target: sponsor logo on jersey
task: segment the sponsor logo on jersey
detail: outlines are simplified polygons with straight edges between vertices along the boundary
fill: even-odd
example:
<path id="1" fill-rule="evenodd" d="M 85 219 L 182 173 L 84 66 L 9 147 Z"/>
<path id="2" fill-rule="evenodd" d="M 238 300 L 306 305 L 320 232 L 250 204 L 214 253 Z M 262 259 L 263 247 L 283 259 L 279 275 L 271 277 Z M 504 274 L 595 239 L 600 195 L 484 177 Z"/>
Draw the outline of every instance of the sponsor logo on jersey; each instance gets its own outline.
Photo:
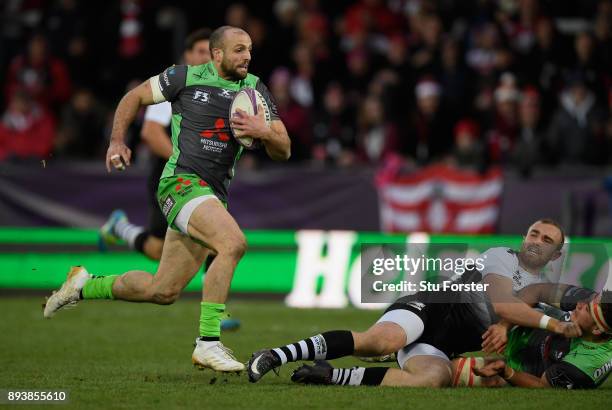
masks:
<path id="1" fill-rule="evenodd" d="M 168 76 L 168 71 L 165 71 L 163 74 L 163 79 L 166 86 L 169 86 L 170 84 Z"/>
<path id="2" fill-rule="evenodd" d="M 229 90 L 223 89 L 222 88 L 220 94 L 217 94 L 221 97 L 228 98 L 226 99 L 231 99 L 232 97 L 232 96 Z"/>
<path id="3" fill-rule="evenodd" d="M 211 152 L 220 153 L 227 148 L 230 136 L 226 130 L 227 130 L 224 118 L 217 118 L 214 125 L 214 129 L 205 130 L 200 133 L 202 146 L 203 150 Z"/>
<path id="4" fill-rule="evenodd" d="M 594 371 L 593 376 L 594 379 L 597 379 L 606 374 L 612 370 L 612 360 L 609 361 Z"/>
<path id="5" fill-rule="evenodd" d="M 420 311 L 425 307 L 425 304 L 420 302 L 412 301 L 414 302 L 407 303 L 407 306 L 410 306 Z"/>
<path id="6" fill-rule="evenodd" d="M 164 201 L 162 205 L 162 211 L 163 215 L 167 217 L 175 205 L 176 203 L 174 199 L 170 196 L 167 196 Z"/>
<path id="7" fill-rule="evenodd" d="M 189 179 L 185 179 L 181 177 L 180 177 L 176 179 L 178 183 L 175 186 L 175 192 L 182 197 L 183 197 L 189 194 L 193 190 L 193 186 L 191 180 Z"/>
<path id="8" fill-rule="evenodd" d="M 207 104 L 209 102 L 210 98 L 210 93 L 199 89 L 196 89 L 193 96 L 192 100 L 197 103 L 203 104 Z"/>
<path id="9" fill-rule="evenodd" d="M 513 273 L 513 277 L 514 289 L 516 290 L 520 290 L 522 287 L 522 278 L 521 274 L 519 270 L 517 270 Z"/>

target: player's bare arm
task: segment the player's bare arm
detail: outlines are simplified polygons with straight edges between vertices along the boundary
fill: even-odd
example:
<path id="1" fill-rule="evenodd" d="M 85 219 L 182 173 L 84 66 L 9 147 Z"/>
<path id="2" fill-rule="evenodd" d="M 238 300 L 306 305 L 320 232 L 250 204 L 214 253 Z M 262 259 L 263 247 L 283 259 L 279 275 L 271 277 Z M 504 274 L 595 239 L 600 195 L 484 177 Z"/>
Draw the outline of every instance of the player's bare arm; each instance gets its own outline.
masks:
<path id="1" fill-rule="evenodd" d="M 506 365 L 506 362 L 502 360 L 498 360 L 487 364 L 487 365 L 482 368 L 473 370 L 475 374 L 484 377 L 500 376 L 508 383 L 516 387 L 533 388 L 548 388 L 552 387 L 548 382 L 544 373 L 541 377 L 534 376 L 526 372 L 517 371 Z"/>
<path id="2" fill-rule="evenodd" d="M 167 159 L 172 155 L 172 143 L 169 136 L 167 135 L 165 127 L 161 124 L 155 121 L 145 120 L 141 132 L 141 137 L 143 140 L 154 154 L 162 158 Z"/>
<path id="3" fill-rule="evenodd" d="M 111 163 L 115 168 L 119 168 L 122 162 L 128 166 L 130 165 L 131 151 L 125 144 L 125 135 L 129 126 L 134 120 L 140 107 L 155 103 L 151 84 L 148 80 L 126 93 L 119 103 L 115 112 L 109 146 L 106 157 L 106 163 L 107 171 L 111 172 Z"/>
<path id="4" fill-rule="evenodd" d="M 513 295 L 512 290 L 512 282 L 509 278 L 494 274 L 488 274 L 482 282 L 489 284 L 487 292 L 493 304 L 496 313 L 501 319 L 517 325 L 534 328 L 538 328 L 542 327 L 557 334 L 562 334 L 568 338 L 581 336 L 579 328 L 569 323 L 564 323 L 549 317 L 540 312 L 533 309 L 521 299 Z"/>
<path id="5" fill-rule="evenodd" d="M 267 153 L 274 161 L 285 161 L 289 159 L 290 155 L 290 140 L 286 129 L 281 120 L 273 120 L 269 127 L 266 123 L 265 119 L 264 108 L 260 105 L 258 108 L 258 115 L 250 116 L 240 110 L 241 115 L 233 117 L 231 120 L 235 135 L 239 138 L 245 136 L 259 139 L 264 145 Z"/>

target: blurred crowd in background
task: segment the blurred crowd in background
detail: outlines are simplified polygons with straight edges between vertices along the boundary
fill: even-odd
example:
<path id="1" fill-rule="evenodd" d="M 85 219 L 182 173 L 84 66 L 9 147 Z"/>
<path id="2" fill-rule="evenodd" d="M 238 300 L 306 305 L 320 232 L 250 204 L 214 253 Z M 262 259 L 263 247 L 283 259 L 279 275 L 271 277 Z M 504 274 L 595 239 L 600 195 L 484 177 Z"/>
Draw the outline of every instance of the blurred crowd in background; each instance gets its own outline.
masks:
<path id="1" fill-rule="evenodd" d="M 612 0 L 338 0 L 214 1 L 204 2 L 139 0 L 87 1 L 67 0 L 6 0 L 0 3 L 0 77 L 3 90 L 0 106 L 0 161 L 59 158 L 101 159 L 105 152 L 114 108 L 125 91 L 177 61 L 185 36 L 194 29 L 228 24 L 246 29 L 254 43 L 250 71 L 264 80 L 275 97 L 282 118 L 293 141 L 291 161 L 338 167 L 379 166 L 390 158 L 402 158 L 419 166 L 442 161 L 466 169 L 483 170 L 493 163 L 515 168 L 528 176 L 534 167 L 573 164 L 603 166 L 612 164 L 612 70 Z M 266 165 L 265 154 L 254 153 L 244 162 L 250 166 Z M 139 145 L 139 123 L 132 128 L 131 145 Z"/>

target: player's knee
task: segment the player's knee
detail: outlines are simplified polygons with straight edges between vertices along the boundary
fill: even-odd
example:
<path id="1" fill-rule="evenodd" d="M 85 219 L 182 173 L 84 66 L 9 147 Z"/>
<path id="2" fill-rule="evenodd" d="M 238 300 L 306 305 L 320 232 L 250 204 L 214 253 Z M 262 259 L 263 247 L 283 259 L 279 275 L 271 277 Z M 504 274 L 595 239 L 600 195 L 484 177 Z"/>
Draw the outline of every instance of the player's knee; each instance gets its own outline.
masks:
<path id="1" fill-rule="evenodd" d="M 145 248 L 146 250 L 146 255 L 150 258 L 154 260 L 159 260 L 161 259 L 163 246 L 151 246 L 149 249 Z"/>
<path id="2" fill-rule="evenodd" d="M 239 261 L 245 253 L 247 248 L 247 244 L 245 236 L 241 232 L 235 235 L 229 240 L 225 246 L 225 253 L 229 256 Z"/>
<path id="3" fill-rule="evenodd" d="M 451 377 L 450 362 L 448 365 L 444 364 L 433 363 L 419 375 L 423 383 L 423 387 L 441 388 L 450 386 L 451 382 Z"/>
<path id="4" fill-rule="evenodd" d="M 152 301 L 157 304 L 164 305 L 169 305 L 174 303 L 178 299 L 180 295 L 180 291 L 173 289 L 160 289 L 153 292 L 152 297 Z"/>

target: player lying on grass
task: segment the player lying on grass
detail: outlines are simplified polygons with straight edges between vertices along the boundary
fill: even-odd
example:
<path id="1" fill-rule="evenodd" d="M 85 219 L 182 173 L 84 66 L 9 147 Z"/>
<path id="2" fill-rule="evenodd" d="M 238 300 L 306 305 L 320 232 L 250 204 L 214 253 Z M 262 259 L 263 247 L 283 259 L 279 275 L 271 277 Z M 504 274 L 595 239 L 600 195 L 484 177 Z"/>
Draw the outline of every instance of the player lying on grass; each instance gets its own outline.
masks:
<path id="1" fill-rule="evenodd" d="M 600 294 L 591 294 L 588 300 L 575 303 L 571 293 L 577 290 L 583 293 L 579 298 L 583 298 L 587 294 L 583 288 L 560 286 L 567 294 L 563 308 L 572 310 L 560 320 L 571 321 L 578 325 L 581 333 L 580 337 L 569 339 L 545 330 L 520 327 L 513 328 L 507 337 L 508 323 L 493 324 L 484 335 L 484 350 L 490 352 L 504 350 L 504 361 L 497 358 L 457 358 L 452 361 L 452 386 L 497 387 L 509 384 L 515 386 L 533 388 L 554 387 L 570 389 L 598 388 L 607 378 L 612 370 L 612 332 L 609 324 L 612 320 L 612 292 L 605 291 Z M 303 365 L 294 372 L 292 380 L 303 384 L 350 384 L 350 376 L 361 368 L 334 369 L 325 361 L 317 361 L 313 366 Z M 375 372 L 385 373 L 380 385 L 409 386 L 413 384 L 401 384 L 406 379 L 405 370 L 380 367 Z M 524 289 L 520 296 L 528 302 L 531 297 L 550 302 L 558 299 L 542 293 L 552 288 L 535 285 Z M 432 346 L 423 346 L 422 349 L 436 349 Z"/>
<path id="2" fill-rule="evenodd" d="M 482 335 L 499 317 L 505 321 L 532 328 L 541 327 L 566 337 L 573 337 L 579 335 L 578 325 L 555 320 L 532 308 L 517 297 L 516 293 L 529 284 L 546 282 L 543 272 L 549 262 L 559 257 L 564 241 L 564 235 L 560 226 L 552 220 L 539 220 L 530 227 L 518 253 L 507 248 L 492 248 L 485 252 L 485 265 L 481 273 L 483 282 L 489 284 L 487 292 L 466 292 L 455 294 L 447 292 L 423 292 L 400 298 L 388 308 L 380 319 L 365 332 L 355 332 L 347 330 L 330 331 L 281 347 L 259 351 L 253 354 L 247 366 L 250 381 L 256 382 L 268 372 L 286 363 L 301 360 L 328 360 L 352 355 L 360 357 L 382 356 L 396 352 L 400 368 L 406 371 L 386 376 L 387 368 L 363 368 L 347 369 L 334 380 L 339 384 L 352 384 L 379 385 L 384 381 L 389 385 L 441 387 L 451 385 L 450 358 L 465 352 L 481 350 Z"/>
<path id="3" fill-rule="evenodd" d="M 612 292 L 605 291 L 588 302 L 579 302 L 574 310 L 567 315 L 569 319 L 579 324 L 582 333 L 580 337 L 572 339 L 562 338 L 543 330 L 518 327 L 511 329 L 507 338 L 507 326 L 500 324 L 493 325 L 489 330 L 485 342 L 490 350 L 504 351 L 504 360 L 490 359 L 484 367 L 473 369 L 473 376 L 457 367 L 466 364 L 466 359 L 455 359 L 453 365 L 454 373 L 453 384 L 457 385 L 462 377 L 469 380 L 465 385 L 491 387 L 502 386 L 507 384 L 520 387 L 535 388 L 559 387 L 568 389 L 587 388 L 597 388 L 606 380 L 612 371 L 612 330 L 609 325 L 612 321 Z"/>

